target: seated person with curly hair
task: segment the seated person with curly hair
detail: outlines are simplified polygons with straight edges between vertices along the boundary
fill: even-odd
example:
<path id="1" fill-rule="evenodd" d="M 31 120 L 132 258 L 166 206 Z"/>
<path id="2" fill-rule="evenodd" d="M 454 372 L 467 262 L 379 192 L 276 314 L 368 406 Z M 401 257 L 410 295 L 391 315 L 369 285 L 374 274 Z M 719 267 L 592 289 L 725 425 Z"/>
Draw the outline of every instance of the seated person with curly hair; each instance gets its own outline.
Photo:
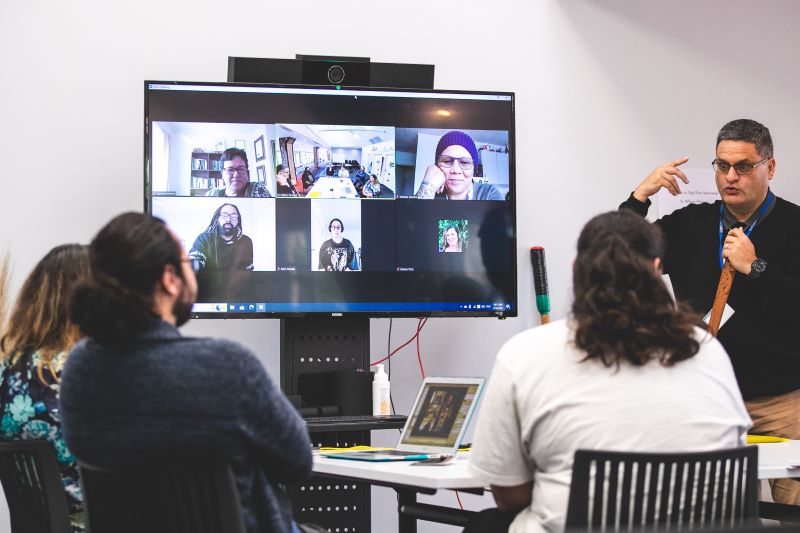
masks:
<path id="1" fill-rule="evenodd" d="M 663 246 L 659 229 L 634 213 L 624 210 L 597 216 L 588 222 L 580 235 L 573 270 L 574 299 L 571 317 L 517 334 L 500 349 L 482 404 L 469 465 L 474 475 L 491 486 L 498 510 L 483 511 L 465 531 L 558 531 L 564 527 L 574 454 L 577 449 L 671 452 L 703 451 L 743 446 L 750 421 L 728 356 L 719 342 L 703 329 L 701 317 L 682 305 L 676 306 L 659 274 Z"/>

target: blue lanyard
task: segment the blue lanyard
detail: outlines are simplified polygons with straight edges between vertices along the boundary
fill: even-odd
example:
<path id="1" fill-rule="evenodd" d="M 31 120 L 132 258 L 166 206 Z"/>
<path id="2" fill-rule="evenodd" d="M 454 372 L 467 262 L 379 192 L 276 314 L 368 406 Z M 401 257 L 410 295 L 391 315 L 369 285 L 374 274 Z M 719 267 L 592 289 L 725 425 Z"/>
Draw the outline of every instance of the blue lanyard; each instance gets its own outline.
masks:
<path id="1" fill-rule="evenodd" d="M 745 233 L 748 238 L 764 214 L 771 205 L 775 198 L 772 192 L 770 191 L 766 201 L 759 211 L 757 217 L 753 223 Z M 723 246 L 723 241 L 725 236 L 723 218 L 723 204 L 720 202 L 719 236 L 719 261 L 721 270 L 724 266 L 724 259 L 722 254 Z"/>

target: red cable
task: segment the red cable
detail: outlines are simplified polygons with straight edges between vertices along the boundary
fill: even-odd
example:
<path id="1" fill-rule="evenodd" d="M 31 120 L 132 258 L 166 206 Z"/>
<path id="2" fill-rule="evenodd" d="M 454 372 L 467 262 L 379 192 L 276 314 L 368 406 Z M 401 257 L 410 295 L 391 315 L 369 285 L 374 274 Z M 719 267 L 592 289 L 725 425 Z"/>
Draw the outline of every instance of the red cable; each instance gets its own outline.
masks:
<path id="1" fill-rule="evenodd" d="M 418 360 L 423 380 L 425 379 L 425 373 L 422 362 L 421 358 L 420 345 L 420 333 L 426 322 L 427 318 L 419 320 L 418 327 L 416 337 L 416 344 Z"/>
<path id="2" fill-rule="evenodd" d="M 465 509 L 464 508 L 460 499 L 460 497 L 458 491 L 454 491 L 458 502 L 458 504 L 461 510 Z"/>
<path id="3" fill-rule="evenodd" d="M 406 346 L 415 340 L 418 336 L 422 328 L 418 322 L 418 326 L 415 334 L 410 339 L 394 350 L 387 356 L 377 361 L 369 363 L 369 366 L 374 366 L 385 361 L 389 359 L 399 351 Z M 422 327 L 424 324 L 427 320 L 427 318 L 419 320 L 422 322 Z"/>
<path id="4" fill-rule="evenodd" d="M 416 334 L 413 337 L 390 353 L 389 355 L 377 361 L 370 363 L 369 366 L 373 366 L 383 362 L 389 359 L 400 350 L 415 340 Z"/>

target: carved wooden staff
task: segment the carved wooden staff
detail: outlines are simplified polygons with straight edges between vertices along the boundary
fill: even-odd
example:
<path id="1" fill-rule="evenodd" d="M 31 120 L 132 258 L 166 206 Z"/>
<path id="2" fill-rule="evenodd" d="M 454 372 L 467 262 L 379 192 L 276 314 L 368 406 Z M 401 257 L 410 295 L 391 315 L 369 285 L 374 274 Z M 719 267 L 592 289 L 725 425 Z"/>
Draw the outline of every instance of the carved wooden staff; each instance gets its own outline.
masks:
<path id="1" fill-rule="evenodd" d="M 729 260 L 726 260 L 723 267 L 717 289 L 712 308 L 709 324 L 709 330 L 712 335 L 716 336 L 718 331 L 725 306 L 730 293 L 735 271 Z"/>

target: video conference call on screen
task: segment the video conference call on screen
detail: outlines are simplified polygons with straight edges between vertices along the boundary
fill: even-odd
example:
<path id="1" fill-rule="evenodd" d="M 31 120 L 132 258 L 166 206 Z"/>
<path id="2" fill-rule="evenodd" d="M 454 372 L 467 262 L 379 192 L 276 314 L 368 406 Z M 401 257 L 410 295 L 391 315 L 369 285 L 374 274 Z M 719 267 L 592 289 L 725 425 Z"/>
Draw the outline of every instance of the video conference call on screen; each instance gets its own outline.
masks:
<path id="1" fill-rule="evenodd" d="M 315 313 L 516 315 L 516 277 L 513 193 L 514 181 L 513 96 L 507 93 L 460 93 L 428 91 L 347 90 L 150 82 L 146 84 L 146 208 L 166 222 L 180 240 L 198 276 L 199 295 L 193 311 L 200 316 Z"/>

